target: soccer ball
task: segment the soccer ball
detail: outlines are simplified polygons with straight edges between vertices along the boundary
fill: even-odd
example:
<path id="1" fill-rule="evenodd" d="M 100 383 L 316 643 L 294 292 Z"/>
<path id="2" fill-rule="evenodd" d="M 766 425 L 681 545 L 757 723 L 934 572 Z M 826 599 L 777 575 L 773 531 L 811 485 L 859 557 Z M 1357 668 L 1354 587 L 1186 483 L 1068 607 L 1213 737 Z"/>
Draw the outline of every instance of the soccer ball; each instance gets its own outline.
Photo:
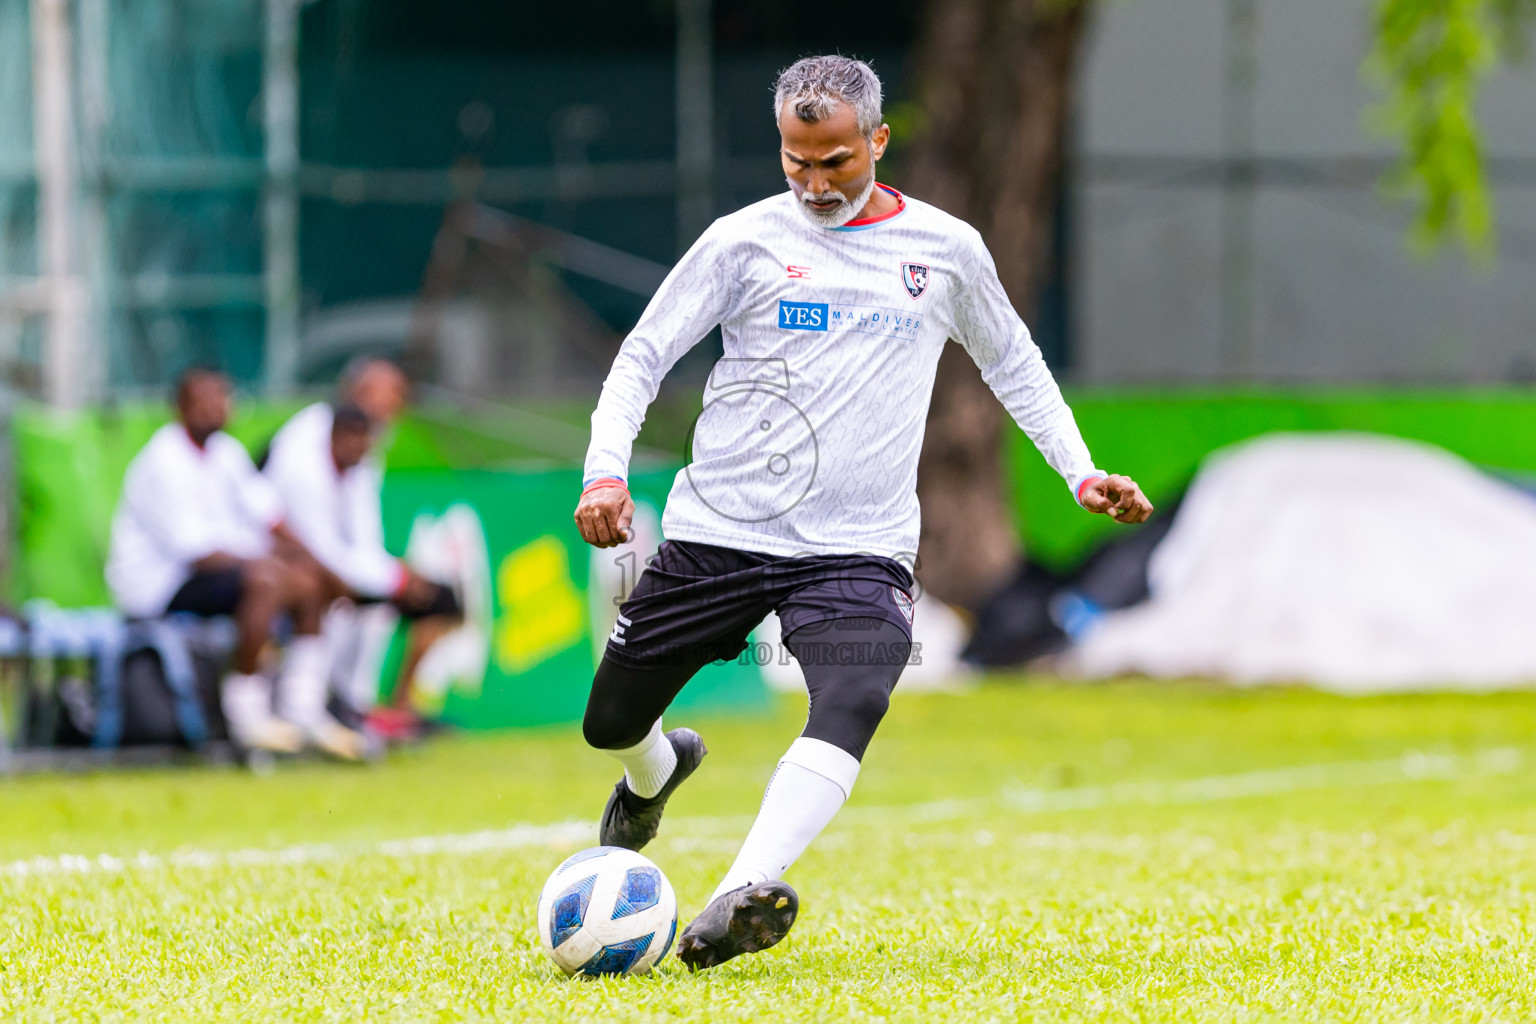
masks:
<path id="1" fill-rule="evenodd" d="M 571 856 L 556 869 L 543 888 L 538 907 L 538 929 L 544 949 L 568 975 L 644 974 L 671 949 L 677 926 L 676 898 L 669 882 L 659 868 L 642 854 L 623 848 L 606 846 L 588 849 Z"/>

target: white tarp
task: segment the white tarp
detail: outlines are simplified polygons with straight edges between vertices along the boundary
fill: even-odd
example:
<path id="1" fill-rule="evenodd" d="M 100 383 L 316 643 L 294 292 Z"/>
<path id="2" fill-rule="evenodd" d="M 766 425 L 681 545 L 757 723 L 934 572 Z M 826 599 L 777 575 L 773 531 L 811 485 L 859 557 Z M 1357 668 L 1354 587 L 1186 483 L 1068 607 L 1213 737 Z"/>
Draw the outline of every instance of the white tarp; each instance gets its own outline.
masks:
<path id="1" fill-rule="evenodd" d="M 1170 531 L 1149 562 L 1150 601 L 1104 617 L 1063 660 L 1068 673 L 1092 677 L 1137 673 L 1162 677 L 1215 677 L 1240 683 L 1305 682 L 1343 693 L 1444 689 L 1475 690 L 1536 685 L 1536 499 L 1442 450 L 1398 439 L 1360 434 L 1273 435 L 1217 452 L 1202 467 Z"/>

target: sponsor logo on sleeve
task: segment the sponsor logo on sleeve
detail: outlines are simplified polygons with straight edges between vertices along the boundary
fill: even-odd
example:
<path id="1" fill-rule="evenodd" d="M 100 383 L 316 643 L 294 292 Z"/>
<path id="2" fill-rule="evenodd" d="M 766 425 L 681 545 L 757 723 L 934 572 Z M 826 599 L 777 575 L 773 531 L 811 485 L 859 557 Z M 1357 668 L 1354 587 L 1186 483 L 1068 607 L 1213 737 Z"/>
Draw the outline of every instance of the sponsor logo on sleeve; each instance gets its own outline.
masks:
<path id="1" fill-rule="evenodd" d="M 786 265 L 788 279 L 809 279 L 811 272 L 811 268 L 807 266 L 791 265 Z"/>

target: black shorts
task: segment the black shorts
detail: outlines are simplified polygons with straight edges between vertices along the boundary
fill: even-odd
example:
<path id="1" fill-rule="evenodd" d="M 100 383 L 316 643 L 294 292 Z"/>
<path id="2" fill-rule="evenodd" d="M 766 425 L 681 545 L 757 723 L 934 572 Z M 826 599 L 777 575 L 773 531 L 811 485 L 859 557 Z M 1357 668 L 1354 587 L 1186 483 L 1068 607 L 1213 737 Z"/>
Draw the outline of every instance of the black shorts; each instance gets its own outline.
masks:
<path id="1" fill-rule="evenodd" d="M 913 574 L 895 559 L 871 555 L 818 555 L 782 557 L 700 543 L 665 540 L 621 608 L 604 656 L 628 667 L 642 668 L 666 664 L 705 664 L 711 661 L 733 659 L 745 649 L 749 634 L 771 610 L 779 613 L 784 637 L 805 627 L 846 619 L 879 619 L 896 625 L 911 639 Z"/>
<path id="2" fill-rule="evenodd" d="M 420 603 L 407 602 L 402 598 L 389 598 L 362 596 L 354 598 L 354 603 L 360 605 L 391 604 L 404 619 L 413 621 L 424 618 L 442 616 L 458 618 L 463 614 L 461 605 L 453 589 L 445 584 L 433 583 L 433 593 L 427 601 Z"/>
<path id="3" fill-rule="evenodd" d="M 232 616 L 240 603 L 243 593 L 242 571 L 238 567 L 211 571 L 196 572 L 176 591 L 166 608 L 166 613 L 188 613 L 204 617 Z"/>

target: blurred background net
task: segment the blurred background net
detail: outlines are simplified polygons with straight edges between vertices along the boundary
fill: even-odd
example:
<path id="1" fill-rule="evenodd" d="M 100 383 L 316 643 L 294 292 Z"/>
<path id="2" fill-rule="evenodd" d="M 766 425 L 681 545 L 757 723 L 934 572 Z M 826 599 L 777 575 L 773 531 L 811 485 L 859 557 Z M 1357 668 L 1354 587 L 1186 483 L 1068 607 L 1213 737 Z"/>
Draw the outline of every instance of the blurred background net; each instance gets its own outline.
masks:
<path id="1" fill-rule="evenodd" d="M 766 89 L 776 69 L 798 53 L 789 17 L 738 29 L 768 40 L 739 53 L 729 50 L 730 16 L 712 32 L 709 4 L 584 3 L 576 32 L 569 11 L 475 2 L 419 6 L 395 2 L 261 0 L 81 0 L 71 3 L 0 0 L 0 222 L 4 229 L 1 355 L 12 387 L 65 406 L 159 390 L 190 362 L 217 362 L 240 380 L 274 395 L 326 380 L 356 351 L 382 351 L 407 359 L 431 381 L 477 396 L 587 394 L 671 262 L 714 215 L 778 190 Z M 48 375 L 45 313 L 62 301 L 73 308 L 74 373 Z M 898 10 L 886 29 L 866 34 L 874 57 L 899 88 L 903 38 L 913 19 Z M 39 194 L 56 191 L 70 250 L 44 262 Z M 33 115 L 47 87 L 62 90 L 63 123 L 35 133 Z M 699 122 L 685 141 L 676 137 L 679 116 Z"/>
<path id="2" fill-rule="evenodd" d="M 356 351 L 389 351 L 447 390 L 479 397 L 589 395 L 667 266 L 713 217 L 782 188 L 766 99 L 774 71 L 830 34 L 768 3 L 582 3 L 577 10 L 463 0 L 424 6 L 389 0 L 0 0 L 0 360 L 11 388 L 66 407 L 156 390 L 190 362 L 215 362 L 271 395 L 326 380 Z M 1031 325 L 1054 366 L 1075 382 L 1304 381 L 1526 381 L 1536 376 L 1529 272 L 1536 253 L 1536 93 L 1528 74 L 1497 77 L 1482 104 L 1489 172 L 1499 200 L 1499 259 L 1479 272 L 1457 256 L 1419 261 L 1402 243 L 1411 211 L 1386 202 L 1379 187 L 1394 145 L 1362 128 L 1373 97 L 1359 70 L 1371 43 L 1366 4 L 1189 0 L 1170 6 L 1120 3 L 1101 8 L 1080 78 L 1079 110 L 1051 266 Z M 884 176 L 901 185 L 905 145 L 923 126 L 910 81 L 927 5 L 905 0 L 843 31 L 884 76 L 895 141 Z M 708 361 L 708 345 L 678 372 L 692 381 Z"/>

